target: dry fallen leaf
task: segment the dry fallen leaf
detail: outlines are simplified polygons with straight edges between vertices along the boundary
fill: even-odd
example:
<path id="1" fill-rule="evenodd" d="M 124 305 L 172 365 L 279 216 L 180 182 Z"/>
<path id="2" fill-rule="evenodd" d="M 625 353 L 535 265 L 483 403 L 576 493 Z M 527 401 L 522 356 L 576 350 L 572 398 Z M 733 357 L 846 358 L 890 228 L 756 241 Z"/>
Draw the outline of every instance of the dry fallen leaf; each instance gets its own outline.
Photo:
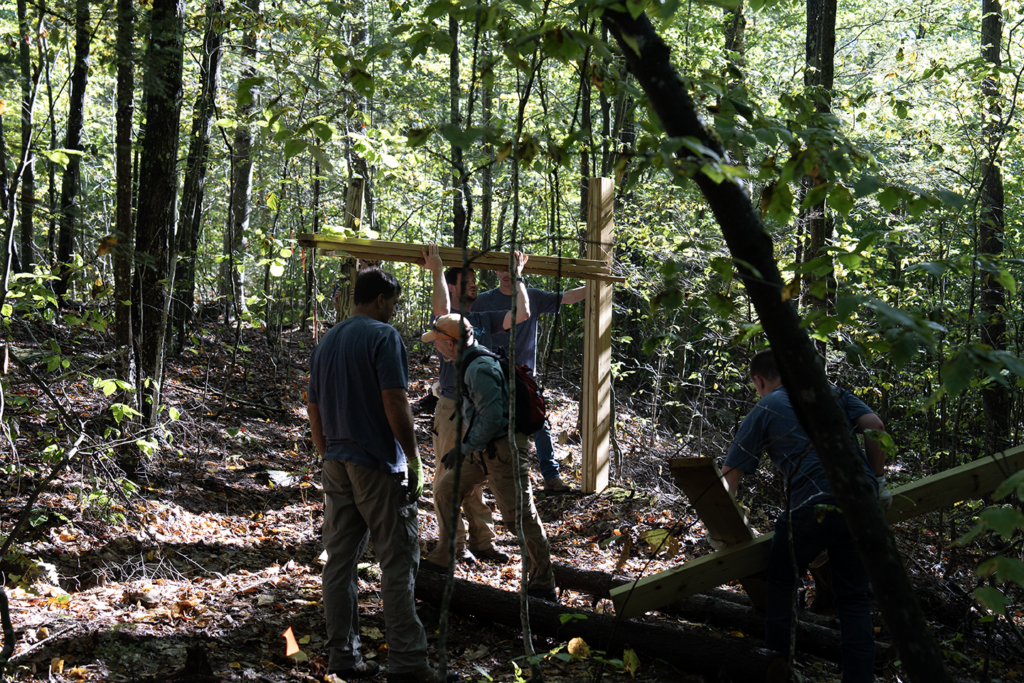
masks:
<path id="1" fill-rule="evenodd" d="M 292 628 L 290 625 L 282 635 L 286 641 L 286 656 L 291 656 L 295 653 L 301 651 L 296 641 Z"/>
<path id="2" fill-rule="evenodd" d="M 588 656 L 590 652 L 590 648 L 582 638 L 577 637 L 570 640 L 567 647 L 567 650 L 569 654 L 577 657 L 584 658 Z"/>

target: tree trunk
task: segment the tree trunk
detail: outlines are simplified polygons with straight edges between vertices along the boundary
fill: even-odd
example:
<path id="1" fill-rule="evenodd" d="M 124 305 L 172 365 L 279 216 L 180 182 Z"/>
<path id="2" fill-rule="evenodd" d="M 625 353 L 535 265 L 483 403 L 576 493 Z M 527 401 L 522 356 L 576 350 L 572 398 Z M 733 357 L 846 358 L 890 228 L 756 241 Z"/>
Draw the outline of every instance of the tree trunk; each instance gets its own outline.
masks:
<path id="1" fill-rule="evenodd" d="M 178 185 L 176 165 L 182 92 L 184 15 L 184 0 L 154 0 L 150 18 L 151 36 L 145 62 L 144 95 L 146 110 L 146 125 L 140 162 L 135 285 L 133 292 L 134 313 L 141 314 L 140 362 L 143 379 L 152 380 L 147 392 L 151 399 L 149 420 L 154 422 L 159 406 L 159 384 L 161 380 L 168 297 L 173 285 L 175 211 Z"/>
<path id="2" fill-rule="evenodd" d="M 452 166 L 451 172 L 453 224 L 453 247 L 460 248 L 467 246 L 467 224 L 465 198 L 463 192 L 464 184 L 463 149 L 455 142 L 451 143 Z M 450 121 L 453 126 L 459 126 L 461 122 L 460 102 L 461 98 L 460 73 L 460 45 L 459 24 L 454 12 L 449 17 L 449 32 L 453 45 L 450 55 L 449 73 Z"/>
<path id="3" fill-rule="evenodd" d="M 847 418 L 836 402 L 815 349 L 794 307 L 779 296 L 783 282 L 772 252 L 772 242 L 743 186 L 729 178 L 717 184 L 704 173 L 694 179 L 714 214 L 776 356 L 782 377 L 798 418 L 819 455 L 866 566 L 883 613 L 911 680 L 932 683 L 951 681 L 938 645 L 928 627 L 892 534 L 877 503 L 875 489 L 866 478 L 859 449 L 848 428 Z M 728 158 L 716 136 L 699 119 L 694 104 L 669 62 L 669 49 L 657 35 L 645 14 L 634 19 L 627 13 L 606 9 L 601 20 L 607 23 L 669 137 L 692 136 L 720 156 Z M 710 164 L 711 159 L 687 159 Z M 692 154 L 681 149 L 680 156 Z"/>
<path id="4" fill-rule="evenodd" d="M 132 154 L 134 103 L 134 61 L 132 52 L 134 32 L 135 11 L 132 0 L 117 0 L 117 101 L 115 142 L 116 194 L 115 236 L 119 239 L 113 249 L 115 328 L 115 341 L 118 347 L 126 350 L 120 373 L 121 380 L 134 385 L 136 381 L 135 350 L 132 340 L 131 270 L 133 258 L 134 229 L 133 212 Z M 125 402 L 134 403 L 126 395 Z"/>
<path id="5" fill-rule="evenodd" d="M 815 101 L 817 111 L 823 114 L 830 113 L 834 83 L 835 25 L 837 9 L 837 0 L 808 0 L 806 8 L 806 46 L 804 79 L 805 87 Z M 803 255 L 803 262 L 812 261 L 825 254 L 824 250 L 833 234 L 833 220 L 827 211 L 825 198 L 819 202 L 802 210 L 798 220 L 806 226 L 807 243 Z M 802 280 L 802 298 L 808 308 L 816 310 L 827 310 L 830 302 L 834 297 L 835 283 L 834 273 L 830 272 L 821 278 L 811 273 L 804 273 Z M 804 193 L 809 193 L 816 187 L 828 181 L 824 176 L 815 174 L 803 177 Z M 814 284 L 824 280 L 825 291 Z M 830 298 L 829 289 L 833 294 Z"/>
<path id="6" fill-rule="evenodd" d="M 216 96 L 219 88 L 222 53 L 221 48 L 222 39 L 220 31 L 216 30 L 215 23 L 224 13 L 224 0 L 212 0 L 208 6 L 200 69 L 201 89 L 194 106 L 189 152 L 186 165 L 178 227 L 178 251 L 180 256 L 175 277 L 176 300 L 174 305 L 173 328 L 176 336 L 174 353 L 180 353 L 184 346 L 189 328 L 194 319 L 195 285 L 195 264 L 202 224 L 202 211 Z"/>
<path id="7" fill-rule="evenodd" d="M 39 72 L 32 76 L 30 48 L 36 41 L 31 35 L 27 14 L 27 0 L 18 0 L 17 6 L 19 34 L 19 59 L 22 97 L 21 108 L 21 144 L 23 148 L 31 146 L 33 134 L 34 82 L 38 77 Z M 22 176 L 20 223 L 20 265 L 22 271 L 30 272 L 33 261 L 35 191 L 34 158 L 30 151 Z"/>
<path id="8" fill-rule="evenodd" d="M 74 66 L 71 79 L 67 130 L 64 147 L 70 150 L 83 151 L 82 139 L 90 47 L 89 20 L 89 0 L 76 0 L 75 31 L 76 37 Z M 81 155 L 71 155 L 62 178 L 59 230 L 57 249 L 57 263 L 59 279 L 54 282 L 55 293 L 61 301 L 66 296 L 72 273 L 71 261 L 76 233 L 76 222 L 81 210 L 79 193 Z"/>
<path id="9" fill-rule="evenodd" d="M 752 648 L 747 640 L 716 638 L 671 626 L 621 621 L 614 617 L 576 609 L 537 599 L 529 599 L 530 628 L 534 634 L 566 641 L 576 637 L 583 638 L 591 648 L 603 650 L 606 658 L 621 657 L 624 648 L 633 648 L 641 658 L 647 660 L 660 659 L 682 670 L 713 677 L 728 676 L 720 680 L 751 681 L 787 681 L 788 667 L 784 660 L 766 649 Z M 449 607 L 451 611 L 502 624 L 514 629 L 520 626 L 520 595 L 455 578 Z M 422 570 L 416 577 L 415 598 L 437 605 L 441 602 L 446 577 Z M 576 615 L 574 619 L 565 620 L 566 615 Z"/>
<path id="10" fill-rule="evenodd" d="M 999 259 L 1003 251 L 1004 215 L 1004 191 L 1001 169 L 1000 149 L 1003 139 L 1002 114 L 1000 101 L 998 69 L 1001 65 L 1003 14 L 1000 0 L 983 0 L 981 41 L 983 57 L 992 70 L 982 83 L 982 92 L 985 99 L 985 122 L 982 135 L 986 145 L 979 222 L 978 249 L 983 258 Z M 981 311 L 980 342 L 996 350 L 1005 350 L 1007 329 L 1004 314 L 1006 293 L 996 274 L 988 271 L 981 273 L 982 290 L 980 300 Z M 997 382 L 990 382 L 982 386 L 981 393 L 985 416 L 985 453 L 996 453 L 1006 449 L 1010 444 L 1010 390 Z"/>
<path id="11" fill-rule="evenodd" d="M 256 111 L 257 87 L 250 88 L 248 101 L 239 104 L 237 110 L 238 123 L 236 127 L 231 151 L 232 161 L 232 176 L 230 210 L 224 244 L 226 259 L 222 266 L 222 278 L 223 293 L 233 305 L 235 316 L 241 316 L 247 309 L 245 298 L 245 257 L 251 206 L 251 191 L 253 167 L 251 119 Z M 250 27 L 246 32 L 242 42 L 240 80 L 257 78 L 256 62 L 258 53 L 256 24 L 260 8 L 260 0 L 243 0 Z"/>
<path id="12" fill-rule="evenodd" d="M 587 240 L 587 224 L 589 200 L 589 182 L 592 175 L 590 156 L 592 144 L 592 117 L 591 108 L 592 104 L 590 74 L 590 60 L 593 56 L 593 52 L 589 48 L 580 70 L 580 109 L 581 113 L 580 122 L 581 143 L 580 160 L 580 177 L 579 181 L 580 195 L 579 215 L 580 227 L 578 232 L 579 258 L 586 258 L 588 253 Z M 584 15 L 581 19 L 581 30 L 587 30 L 587 21 Z"/>

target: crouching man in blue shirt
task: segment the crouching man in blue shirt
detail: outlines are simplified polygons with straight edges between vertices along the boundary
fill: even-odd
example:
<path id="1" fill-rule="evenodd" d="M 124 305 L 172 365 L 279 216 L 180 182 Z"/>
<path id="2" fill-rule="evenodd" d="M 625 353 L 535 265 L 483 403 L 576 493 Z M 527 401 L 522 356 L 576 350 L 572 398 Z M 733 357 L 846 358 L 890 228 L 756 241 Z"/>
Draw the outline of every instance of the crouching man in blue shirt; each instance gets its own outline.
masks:
<path id="1" fill-rule="evenodd" d="M 832 566 L 833 588 L 841 629 L 843 683 L 865 683 L 873 680 L 874 646 L 868 589 L 869 581 L 846 521 L 836 506 L 836 500 L 817 454 L 797 419 L 777 369 L 771 349 L 757 353 L 751 361 L 750 373 L 760 400 L 743 421 L 727 455 L 722 471 L 727 488 L 734 493 L 742 476 L 757 469 L 761 453 L 766 452 L 773 464 L 786 478 L 789 501 L 776 523 L 767 566 L 766 647 L 787 655 L 790 649 L 790 624 L 797 577 L 803 576 L 810 562 L 826 549 Z M 884 424 L 867 405 L 847 391 L 836 389 L 838 399 L 848 418 L 851 430 L 857 432 L 884 431 Z M 868 434 L 864 464 L 867 476 L 876 486 L 880 479 L 889 504 L 892 497 L 884 487 L 885 452 Z M 792 556 L 788 539 L 790 526 L 793 539 Z"/>

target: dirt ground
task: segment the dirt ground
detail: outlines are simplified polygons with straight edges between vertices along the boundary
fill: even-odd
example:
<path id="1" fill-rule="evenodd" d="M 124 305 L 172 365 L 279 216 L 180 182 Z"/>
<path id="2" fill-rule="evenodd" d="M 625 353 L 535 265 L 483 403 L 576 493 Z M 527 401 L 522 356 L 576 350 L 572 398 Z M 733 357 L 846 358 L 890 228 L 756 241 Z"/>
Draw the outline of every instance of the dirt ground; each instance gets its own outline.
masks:
<path id="1" fill-rule="evenodd" d="M 237 357 L 232 333 L 205 328 L 194 351 L 171 360 L 165 386 L 165 402 L 178 413 L 165 432 L 129 430 L 110 417 L 111 398 L 87 378 L 62 378 L 63 368 L 49 371 L 30 327 L 17 327 L 12 349 L 33 369 L 11 368 L 6 411 L 17 422 L 16 451 L 1 455 L 2 532 L 9 535 L 29 496 L 51 469 L 38 455 L 51 445 L 70 442 L 52 409 L 54 399 L 87 424 L 81 452 L 37 498 L 30 523 L 3 564 L 17 641 L 5 678 L 18 681 L 140 681 L 183 680 L 322 681 L 326 670 L 321 594 L 319 465 L 309 439 L 303 398 L 311 339 L 295 330 L 272 349 L 259 331 L 245 331 Z M 657 442 L 649 449 L 647 428 L 623 405 L 618 408 L 617 444 L 624 458 L 614 486 L 598 495 L 569 494 L 545 498 L 535 477 L 536 500 L 557 562 L 632 577 L 647 576 L 711 552 L 698 519 L 669 478 L 667 457 L 694 453 L 676 444 Z M 950 552 L 934 519 L 902 524 L 895 530 L 913 580 L 957 680 L 1017 680 L 1024 668 L 1019 611 L 1011 622 L 982 623 L 969 594 L 979 582 L 971 573 L 980 555 L 968 548 Z M 453 614 L 447 639 L 448 666 L 465 681 L 510 681 L 529 676 L 520 630 Z M 640 657 L 638 672 L 624 670 L 621 652 L 607 652 L 601 642 L 590 642 L 588 655 L 567 655 L 567 643 L 538 637 L 532 642 L 546 680 L 586 680 L 711 681 L 651 657 Z M 566 480 L 578 490 L 580 459 L 576 389 L 569 383 L 548 388 L 553 436 Z M 369 558 L 360 573 L 360 624 L 365 656 L 387 663 L 386 631 L 379 597 L 378 573 Z M 517 540 L 501 527 L 498 547 L 514 557 L 510 564 L 460 566 L 455 575 L 510 592 L 520 586 Z M 437 366 L 427 353 L 411 353 L 412 401 L 427 397 Z M 756 528 L 770 531 L 775 512 L 769 483 L 747 501 Z M 798 654 L 798 671 L 807 681 L 838 681 L 839 665 Z M 678 621 L 678 627 L 759 647 L 761 634 Z M 678 541 L 678 551 L 654 556 L 641 537 L 649 529 L 667 529 Z M 421 500 L 421 544 L 426 551 L 438 536 L 429 490 Z M 63 349 L 77 364 L 86 365 L 110 352 L 98 335 L 95 342 Z M 559 604 L 613 614 L 611 602 L 563 590 Z M 439 612 L 424 602 L 419 609 L 437 662 Z M 415 417 L 425 463 L 432 465 L 430 409 Z M 135 463 L 136 439 L 144 439 L 153 453 Z M 289 631 L 300 651 L 287 657 L 285 632 Z M 109 378 L 113 372 L 101 364 L 86 375 Z M 885 673 L 887 680 L 906 680 L 897 665 Z M 809 603 L 815 591 L 808 577 L 802 599 Z M 882 619 L 876 615 L 879 641 L 888 637 Z M 726 435 L 707 443 L 727 444 Z M 122 480 L 123 494 L 110 484 Z"/>

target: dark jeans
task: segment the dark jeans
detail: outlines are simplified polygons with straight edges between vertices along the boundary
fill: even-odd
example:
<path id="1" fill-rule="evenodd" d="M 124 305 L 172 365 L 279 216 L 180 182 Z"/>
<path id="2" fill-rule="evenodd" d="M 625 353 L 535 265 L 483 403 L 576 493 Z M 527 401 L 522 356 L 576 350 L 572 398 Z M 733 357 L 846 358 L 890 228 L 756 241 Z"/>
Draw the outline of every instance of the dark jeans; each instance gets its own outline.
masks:
<path id="1" fill-rule="evenodd" d="M 544 479 L 548 480 L 559 476 L 559 466 L 554 457 L 553 446 L 547 424 L 545 423 L 539 431 L 535 432 L 532 436 L 537 452 L 540 472 Z"/>
<path id="2" fill-rule="evenodd" d="M 799 577 L 803 576 L 809 564 L 824 550 L 828 550 L 832 573 L 835 604 L 840 622 L 843 659 L 843 683 L 868 683 L 873 681 L 874 646 L 868 587 L 869 581 L 846 522 L 841 513 L 831 510 L 825 512 L 822 521 L 818 521 L 814 504 L 792 511 L 793 546 Z M 784 512 L 776 522 L 767 568 L 766 647 L 782 653 L 788 653 L 793 589 L 797 574 L 792 567 L 787 535 L 789 520 Z M 835 501 L 824 501 L 831 506 Z"/>

